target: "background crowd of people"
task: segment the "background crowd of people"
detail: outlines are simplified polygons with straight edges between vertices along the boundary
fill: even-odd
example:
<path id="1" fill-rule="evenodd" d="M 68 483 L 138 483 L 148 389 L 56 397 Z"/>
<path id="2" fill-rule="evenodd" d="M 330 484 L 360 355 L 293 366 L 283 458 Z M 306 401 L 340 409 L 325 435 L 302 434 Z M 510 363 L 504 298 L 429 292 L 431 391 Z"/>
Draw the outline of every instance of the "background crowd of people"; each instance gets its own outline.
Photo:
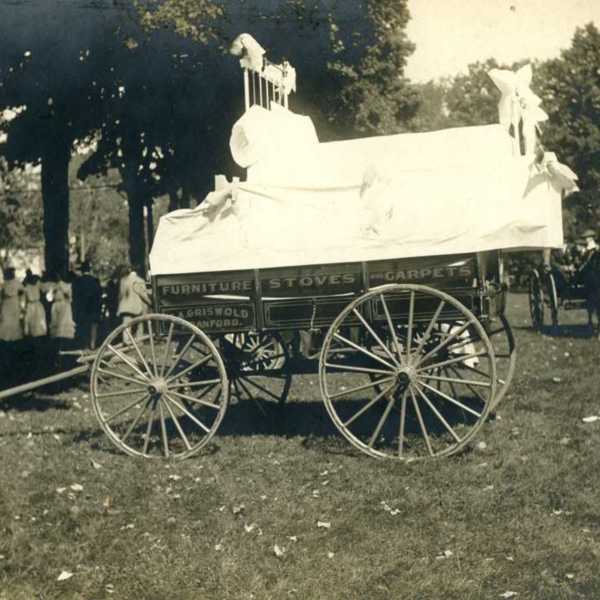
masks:
<path id="1" fill-rule="evenodd" d="M 23 279 L 17 278 L 14 266 L 8 262 L 3 271 L 3 281 L 0 285 L 0 376 L 2 380 L 1 388 L 8 387 L 18 381 L 39 378 L 64 367 L 64 351 L 79 350 L 94 350 L 105 336 L 121 322 L 125 322 L 148 311 L 151 302 L 144 281 L 133 267 L 126 265 L 118 267 L 103 285 L 93 273 L 92 265 L 86 261 L 63 277 L 55 273 L 35 274 L 28 268 Z"/>

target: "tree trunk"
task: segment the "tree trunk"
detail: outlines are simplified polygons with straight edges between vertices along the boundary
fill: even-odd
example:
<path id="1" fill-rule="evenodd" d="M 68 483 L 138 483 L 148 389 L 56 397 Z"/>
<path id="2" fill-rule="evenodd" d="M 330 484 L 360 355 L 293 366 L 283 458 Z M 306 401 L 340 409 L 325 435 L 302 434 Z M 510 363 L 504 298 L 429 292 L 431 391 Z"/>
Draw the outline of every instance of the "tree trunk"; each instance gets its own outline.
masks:
<path id="1" fill-rule="evenodd" d="M 171 188 L 173 189 L 169 189 L 169 200 L 168 211 L 171 212 L 177 210 L 179 207 L 179 199 L 176 188 Z"/>
<path id="2" fill-rule="evenodd" d="M 145 271 L 139 275 L 145 274 L 146 247 L 145 238 L 144 215 L 145 195 L 134 187 L 128 193 L 129 219 L 129 256 L 131 264 L 137 271 Z"/>
<path id="3" fill-rule="evenodd" d="M 69 192 L 68 173 L 70 157 L 70 144 L 59 142 L 42 157 L 42 170 L 41 175 L 44 221 L 45 255 L 45 267 L 48 272 L 57 273 L 64 277 L 69 268 Z"/>

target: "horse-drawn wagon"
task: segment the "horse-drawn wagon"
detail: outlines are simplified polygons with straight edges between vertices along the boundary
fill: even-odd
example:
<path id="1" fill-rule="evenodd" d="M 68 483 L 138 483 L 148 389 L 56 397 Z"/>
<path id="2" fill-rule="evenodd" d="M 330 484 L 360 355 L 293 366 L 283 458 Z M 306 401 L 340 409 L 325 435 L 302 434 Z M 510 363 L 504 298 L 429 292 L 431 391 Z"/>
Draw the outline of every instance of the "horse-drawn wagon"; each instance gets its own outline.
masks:
<path id="1" fill-rule="evenodd" d="M 292 67 L 268 64 L 254 47 L 255 56 L 243 56 L 247 111 L 234 128 L 231 142 L 234 158 L 248 170 L 247 182 L 218 180 L 217 189 L 196 209 L 177 211 L 161 219 L 150 257 L 154 311 L 118 327 L 107 337 L 91 363 L 91 397 L 98 420 L 111 441 L 123 451 L 138 456 L 188 457 L 206 446 L 218 429 L 230 403 L 252 397 L 261 406 L 284 404 L 294 376 L 318 372 L 320 395 L 337 430 L 358 449 L 372 456 L 406 460 L 450 455 L 467 445 L 505 394 L 514 373 L 516 355 L 513 336 L 505 315 L 504 252 L 512 249 L 555 247 L 562 245 L 561 188 L 547 169 L 537 168 L 531 154 L 514 151 L 520 145 L 503 124 L 320 144 L 310 121 L 287 110 L 287 96 L 296 86 Z M 511 119 L 526 120 L 522 102 L 512 103 Z"/>

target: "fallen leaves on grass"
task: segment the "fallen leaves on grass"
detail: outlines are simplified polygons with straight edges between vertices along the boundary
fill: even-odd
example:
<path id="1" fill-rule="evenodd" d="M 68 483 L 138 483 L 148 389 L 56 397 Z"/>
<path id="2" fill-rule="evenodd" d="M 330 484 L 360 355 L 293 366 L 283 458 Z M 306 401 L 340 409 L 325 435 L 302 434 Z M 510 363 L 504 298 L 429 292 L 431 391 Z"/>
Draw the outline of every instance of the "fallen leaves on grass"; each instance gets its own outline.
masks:
<path id="1" fill-rule="evenodd" d="M 592 416 L 585 417 L 581 420 L 585 423 L 592 423 L 597 421 L 600 420 L 600 416 L 594 415 L 590 415 Z"/>
<path id="2" fill-rule="evenodd" d="M 69 579 L 75 574 L 69 571 L 62 571 L 57 578 L 57 581 L 64 581 Z"/>
<path id="3" fill-rule="evenodd" d="M 104 467 L 99 463 L 92 459 L 91 462 L 92 467 L 97 470 L 98 470 Z"/>
<path id="4" fill-rule="evenodd" d="M 331 525 L 331 523 L 329 522 L 321 521 L 317 521 L 317 528 L 319 528 L 330 529 Z"/>
<path id="5" fill-rule="evenodd" d="M 519 594 L 516 592 L 512 591 L 508 590 L 510 591 L 507 591 L 502 594 L 500 594 L 500 597 L 505 598 L 511 598 L 516 596 Z"/>
<path id="6" fill-rule="evenodd" d="M 70 486 L 70 489 L 75 492 L 80 492 L 84 489 L 82 485 L 77 483 L 75 483 Z"/>
<path id="7" fill-rule="evenodd" d="M 242 513 L 245 509 L 245 505 L 242 503 L 243 504 L 235 505 L 232 508 L 232 512 L 234 515 L 238 515 Z"/>
<path id="8" fill-rule="evenodd" d="M 283 557 L 285 553 L 285 548 L 283 547 L 278 546 L 280 545 L 275 544 L 273 548 L 273 551 L 276 557 L 281 558 Z"/>

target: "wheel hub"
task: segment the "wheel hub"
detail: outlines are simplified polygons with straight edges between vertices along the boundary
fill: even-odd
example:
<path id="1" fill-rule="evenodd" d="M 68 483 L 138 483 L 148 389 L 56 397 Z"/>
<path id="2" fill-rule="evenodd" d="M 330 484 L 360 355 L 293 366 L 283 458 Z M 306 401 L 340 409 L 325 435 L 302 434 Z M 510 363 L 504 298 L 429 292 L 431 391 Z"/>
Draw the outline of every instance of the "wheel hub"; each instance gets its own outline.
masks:
<path id="1" fill-rule="evenodd" d="M 149 385 L 148 388 L 149 393 L 153 396 L 159 397 L 168 391 L 168 386 L 166 380 L 163 378 L 154 379 Z"/>
<path id="2" fill-rule="evenodd" d="M 404 367 L 397 370 L 396 376 L 396 380 L 398 385 L 401 390 L 405 390 L 408 386 L 415 383 L 417 379 L 417 372 L 415 368 L 411 365 Z"/>

